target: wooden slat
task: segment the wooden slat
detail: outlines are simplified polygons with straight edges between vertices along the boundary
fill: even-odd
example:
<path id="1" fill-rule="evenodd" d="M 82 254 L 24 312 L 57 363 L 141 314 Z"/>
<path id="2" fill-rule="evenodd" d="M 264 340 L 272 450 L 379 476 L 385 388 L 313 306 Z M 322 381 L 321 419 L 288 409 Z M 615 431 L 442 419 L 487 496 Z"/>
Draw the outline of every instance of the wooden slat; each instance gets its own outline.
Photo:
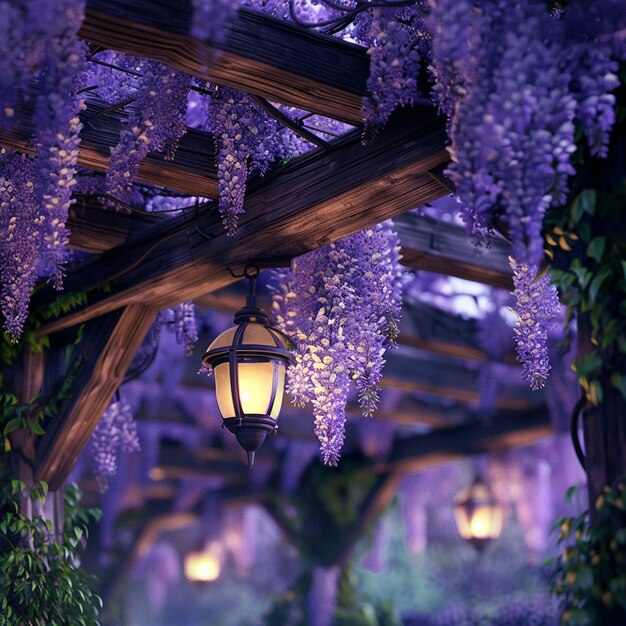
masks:
<path id="1" fill-rule="evenodd" d="M 161 444 L 158 464 L 150 471 L 150 477 L 156 480 L 169 479 L 181 479 L 191 477 L 218 477 L 227 484 L 245 483 L 249 480 L 250 472 L 244 461 L 244 454 L 239 454 L 235 459 L 233 454 L 225 458 L 209 458 L 211 450 L 203 448 L 196 449 L 183 449 L 179 446 Z"/>
<path id="2" fill-rule="evenodd" d="M 480 400 L 480 393 L 478 389 L 478 369 L 470 367 L 461 362 L 405 348 L 401 348 L 388 354 L 381 386 L 401 390 L 407 393 L 421 393 L 453 399 L 458 402 L 474 404 Z M 531 391 L 521 377 L 521 371 L 514 365 L 504 367 L 510 368 L 511 377 L 506 381 L 502 381 L 496 403 L 497 408 L 504 410 L 526 410 L 543 404 L 543 393 Z"/>
<path id="3" fill-rule="evenodd" d="M 472 423 L 453 428 L 398 440 L 394 445 L 389 463 L 385 466 L 384 471 L 395 470 L 405 472 L 420 471 L 434 465 L 457 460 L 465 456 L 532 444 L 555 433 L 546 409 L 530 413 L 526 412 L 518 413 L 511 412 L 493 419 L 488 423 Z"/>
<path id="4" fill-rule="evenodd" d="M 246 210 L 235 237 L 227 237 L 213 210 L 198 217 L 186 215 L 173 218 L 148 229 L 142 238 L 69 272 L 65 282 L 66 289 L 90 290 L 91 303 L 82 310 L 61 318 L 42 329 L 43 333 L 57 331 L 134 302 L 146 303 L 161 308 L 216 290 L 235 281 L 229 270 L 239 271 L 251 261 L 273 266 L 277 256 L 285 261 L 441 196 L 445 190 L 426 172 L 446 160 L 444 123 L 429 109 L 398 119 L 369 146 L 363 146 L 357 134 L 337 140 L 329 152 L 317 150 L 292 161 L 279 172 L 252 189 L 246 198 Z M 108 282 L 112 289 L 110 294 L 94 293 L 94 287 Z"/>
<path id="5" fill-rule="evenodd" d="M 70 230 L 69 247 L 75 250 L 98 254 L 129 242 L 139 235 L 147 228 L 165 218 L 156 214 L 147 215 L 120 213 L 95 207 L 87 202 L 85 197 L 81 196 L 75 204 L 70 207 L 67 224 Z"/>
<path id="6" fill-rule="evenodd" d="M 35 479 L 48 481 L 51 491 L 60 488 L 64 483 L 102 414 L 125 375 L 126 371 L 154 318 L 157 310 L 141 305 L 131 305 L 92 322 L 85 330 L 85 339 L 80 345 L 80 354 L 75 357 L 81 359 L 83 366 L 70 397 L 63 403 L 58 414 L 51 419 L 38 446 Z"/>
<path id="7" fill-rule="evenodd" d="M 202 42 L 188 36 L 192 5 L 188 2 L 144 0 L 140 3 L 129 0 L 88 0 L 85 20 L 79 35 L 93 44 L 164 62 L 177 69 L 202 79 L 237 88 L 265 98 L 352 123 L 361 124 L 361 100 L 366 91 L 369 61 L 364 48 L 333 37 L 322 35 L 244 8 L 227 23 L 224 42 Z"/>
<path id="8" fill-rule="evenodd" d="M 150 184 L 160 186 L 191 195 L 212 198 L 217 197 L 217 183 L 214 142 L 212 136 L 208 133 L 189 128 L 181 139 L 173 161 L 166 160 L 164 154 L 150 153 L 139 165 L 138 180 Z M 105 104 L 90 102 L 85 112 L 80 115 L 84 122 L 78 159 L 78 165 L 97 171 L 106 172 L 109 166 L 110 149 L 117 145 L 120 132 L 124 127 L 122 115 L 116 111 L 102 114 Z M 29 154 L 34 154 L 32 116 L 32 103 L 21 106 L 16 112 L 12 131 L 0 131 L 0 145 Z M 87 121 L 95 116 L 93 123 Z"/>
<path id="9" fill-rule="evenodd" d="M 424 270 L 458 277 L 509 290 L 513 287 L 508 257 L 510 253 L 510 246 L 504 239 L 494 238 L 489 248 L 480 248 L 473 245 L 462 227 L 452 224 L 442 222 L 429 217 L 412 215 L 408 214 L 395 220 L 395 224 L 401 240 L 401 251 L 404 264 L 416 270 Z"/>

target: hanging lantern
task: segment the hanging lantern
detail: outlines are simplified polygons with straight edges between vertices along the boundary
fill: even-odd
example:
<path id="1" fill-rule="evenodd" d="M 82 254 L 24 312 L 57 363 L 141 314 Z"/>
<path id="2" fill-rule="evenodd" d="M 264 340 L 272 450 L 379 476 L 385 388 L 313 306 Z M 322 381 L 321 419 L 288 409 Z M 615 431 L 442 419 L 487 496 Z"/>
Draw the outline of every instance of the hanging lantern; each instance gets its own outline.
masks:
<path id="1" fill-rule="evenodd" d="M 277 329 L 272 327 L 269 319 L 263 310 L 256 306 L 255 285 L 259 268 L 246 268 L 244 274 L 251 284 L 246 305 L 234 315 L 235 326 L 221 333 L 209 346 L 201 363 L 214 371 L 217 402 L 223 421 L 223 425 L 231 431 L 247 454 L 249 468 L 253 466 L 255 453 L 270 432 L 277 430 L 277 422 L 284 392 L 286 368 L 293 359 L 288 347 L 292 342 Z"/>
<path id="2" fill-rule="evenodd" d="M 220 544 L 216 542 L 212 542 L 206 546 L 203 550 L 196 552 L 189 552 L 184 559 L 184 570 L 186 578 L 191 581 L 198 582 L 210 582 L 214 581 L 219 577 L 224 556 L 223 549 Z"/>
<path id="3" fill-rule="evenodd" d="M 455 518 L 458 530 L 462 538 L 468 541 L 480 550 L 484 548 L 490 541 L 498 538 L 501 534 L 503 523 L 503 510 L 494 498 L 486 484 L 477 476 L 469 489 L 462 490 L 455 498 L 454 507 Z"/>

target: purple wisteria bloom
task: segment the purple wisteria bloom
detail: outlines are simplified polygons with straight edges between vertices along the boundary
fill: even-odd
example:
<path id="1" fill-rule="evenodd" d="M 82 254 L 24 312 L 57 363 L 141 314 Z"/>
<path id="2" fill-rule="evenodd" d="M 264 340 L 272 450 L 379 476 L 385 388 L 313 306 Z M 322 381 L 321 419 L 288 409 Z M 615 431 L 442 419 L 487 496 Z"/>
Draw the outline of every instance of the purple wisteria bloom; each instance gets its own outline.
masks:
<path id="1" fill-rule="evenodd" d="M 413 6 L 400 9 L 380 7 L 374 8 L 360 19 L 355 34 L 360 35 L 361 43 L 367 45 L 370 58 L 370 72 L 368 80 L 368 96 L 363 99 L 363 116 L 370 131 L 374 133 L 384 125 L 395 108 L 413 104 L 419 94 L 418 79 L 422 57 L 425 52 L 425 30 L 423 26 L 423 17 L 427 10 L 427 3 L 420 0 Z"/>
<path id="2" fill-rule="evenodd" d="M 167 158 L 173 158 L 179 140 L 186 131 L 187 94 L 190 86 L 190 77 L 159 62 L 151 60 L 137 59 L 135 63 L 140 75 L 137 79 L 137 90 L 132 94 L 134 99 L 127 127 L 121 132 L 118 144 L 112 149 L 106 180 L 106 186 L 108 193 L 121 200 L 128 200 L 132 192 L 132 186 L 137 176 L 141 160 L 151 151 L 165 151 Z M 126 63 L 132 63 L 131 56 Z"/>
<path id="3" fill-rule="evenodd" d="M 286 155 L 289 142 L 284 140 L 285 135 L 292 133 L 280 126 L 276 120 L 272 118 L 254 103 L 250 96 L 229 87 L 206 85 L 211 94 L 211 101 L 207 123 L 209 129 L 215 134 L 218 144 L 218 173 L 219 209 L 225 229 L 230 236 L 235 234 L 239 217 L 244 211 L 244 199 L 249 169 L 263 175 L 274 161 Z"/>
<path id="4" fill-rule="evenodd" d="M 124 452 L 129 454 L 140 450 L 140 444 L 137 432 L 137 426 L 129 405 L 117 400 L 112 402 L 105 411 L 93 432 L 88 444 L 95 476 L 101 492 L 105 492 L 108 488 L 108 479 L 116 474 L 117 468 L 117 463 L 120 452 Z"/>
<path id="5" fill-rule="evenodd" d="M 570 159 L 575 151 L 575 123 L 579 122 L 593 153 L 605 156 L 609 134 L 614 122 L 614 97 L 610 92 L 617 84 L 615 55 L 618 49 L 616 32 L 626 27 L 626 17 L 615 0 L 601 0 L 596 3 L 570 3 L 556 18 L 550 14 L 542 0 L 495 0 L 476 2 L 472 0 L 430 0 L 432 10 L 427 20 L 432 36 L 432 73 L 436 80 L 434 95 L 441 110 L 449 116 L 450 151 L 452 162 L 449 173 L 456 186 L 468 232 L 479 242 L 485 241 L 494 222 L 498 221 L 507 228 L 513 243 L 513 256 L 537 265 L 543 257 L 542 222 L 546 209 L 552 205 L 561 205 L 566 201 L 570 176 L 575 173 Z"/>
<path id="6" fill-rule="evenodd" d="M 279 326 L 297 342 L 296 365 L 289 367 L 287 389 L 297 405 L 312 404 L 315 432 L 320 442 L 324 463 L 334 465 L 338 462 L 344 439 L 345 407 L 350 387 L 353 383 L 358 391 L 359 402 L 364 414 L 370 415 L 376 407 L 385 351 L 395 340 L 400 312 L 402 272 L 399 262 L 399 245 L 397 236 L 388 222 L 356 234 L 296 259 L 290 271 L 280 275 L 280 284 L 274 295 L 273 307 Z"/>
<path id="7" fill-rule="evenodd" d="M 514 293 L 516 300 L 515 312 L 518 318 L 514 331 L 518 359 L 522 364 L 524 377 L 529 383 L 532 390 L 542 389 L 550 373 L 550 366 L 548 352 L 548 331 L 551 324 L 561 311 L 556 287 L 550 283 L 549 275 L 538 277 L 536 267 L 509 257 L 509 261 L 513 271 Z"/>

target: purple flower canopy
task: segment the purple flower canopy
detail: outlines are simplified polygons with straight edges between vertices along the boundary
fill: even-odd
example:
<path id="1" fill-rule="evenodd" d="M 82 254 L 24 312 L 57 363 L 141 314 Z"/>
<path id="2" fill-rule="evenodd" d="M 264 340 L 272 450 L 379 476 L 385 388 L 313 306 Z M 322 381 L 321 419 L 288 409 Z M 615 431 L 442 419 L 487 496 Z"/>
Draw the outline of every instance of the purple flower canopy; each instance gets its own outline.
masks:
<path id="1" fill-rule="evenodd" d="M 565 10 L 551 14 L 542 0 L 418 0 L 412 5 L 370 7 L 350 1 L 342 4 L 251 0 L 246 5 L 280 18 L 315 24 L 366 46 L 370 57 L 369 93 L 363 102 L 364 119 L 371 135 L 379 131 L 396 108 L 425 102 L 429 96 L 448 119 L 451 165 L 448 172 L 456 187 L 460 212 L 472 237 L 485 242 L 496 222 L 504 226 L 512 238 L 519 321 L 515 331 L 519 356 L 532 387 L 542 387 L 549 370 L 545 345 L 547 319 L 557 308 L 556 294 L 545 277 L 535 280 L 534 274 L 543 257 L 542 223 L 546 211 L 567 201 L 577 129 L 585 136 L 591 153 L 606 156 L 609 133 L 613 127 L 617 63 L 626 55 L 623 37 L 626 21 L 620 0 L 568 4 Z M 8 336 L 17 341 L 27 319 L 30 294 L 39 277 L 48 277 L 61 289 L 69 234 L 66 225 L 74 188 L 103 190 L 129 205 L 158 206 L 155 196 L 168 191 L 147 190 L 136 184 L 140 163 L 149 152 L 159 151 L 172 158 L 189 122 L 212 133 L 216 141 L 219 211 L 228 234 L 234 234 L 243 210 L 249 173 L 265 174 L 273 164 L 308 150 L 312 146 L 281 125 L 253 98 L 230 87 L 204 84 L 162 63 L 108 50 L 88 56 L 86 45 L 78 39 L 85 6 L 83 1 L 22 0 L 8 4 L 0 22 L 0 128 L 12 129 L 20 102 L 33 102 L 33 158 L 3 150 L 0 156 L 0 253 L 1 307 Z M 275 300 L 281 324 L 299 343 L 297 366 L 290 372 L 288 388 L 297 401 L 312 404 L 325 462 L 338 461 L 349 388 L 354 383 L 362 410 L 369 415 L 375 408 L 385 349 L 393 340 L 401 302 L 398 240 L 387 224 L 356 234 L 295 261 L 292 270 L 282 276 Z M 105 179 L 94 181 L 93 173 L 78 170 L 82 110 L 89 99 L 109 104 L 123 112 L 123 126 Z M 239 5 L 231 0 L 195 0 L 190 36 L 222 41 L 226 23 Z M 188 351 L 195 333 L 192 306 L 184 304 L 161 315 L 176 325 Z M 347 126 L 317 117 L 312 131 L 327 136 L 345 132 Z M 281 111 L 303 123 L 309 114 L 282 106 Z M 430 94 L 423 91 L 422 73 L 429 72 L 434 84 Z"/>

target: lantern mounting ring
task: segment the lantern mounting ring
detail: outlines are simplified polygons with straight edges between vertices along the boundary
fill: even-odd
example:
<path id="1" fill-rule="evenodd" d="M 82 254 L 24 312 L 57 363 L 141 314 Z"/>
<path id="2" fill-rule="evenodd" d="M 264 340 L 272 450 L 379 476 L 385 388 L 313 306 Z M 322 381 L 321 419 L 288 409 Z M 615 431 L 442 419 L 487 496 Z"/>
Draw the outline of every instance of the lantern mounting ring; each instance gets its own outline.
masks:
<path id="1" fill-rule="evenodd" d="M 247 264 L 244 269 L 241 273 L 236 273 L 229 267 L 226 268 L 233 278 L 245 278 L 249 280 L 253 280 L 257 279 L 260 274 L 260 269 L 259 265 L 255 264 Z"/>

